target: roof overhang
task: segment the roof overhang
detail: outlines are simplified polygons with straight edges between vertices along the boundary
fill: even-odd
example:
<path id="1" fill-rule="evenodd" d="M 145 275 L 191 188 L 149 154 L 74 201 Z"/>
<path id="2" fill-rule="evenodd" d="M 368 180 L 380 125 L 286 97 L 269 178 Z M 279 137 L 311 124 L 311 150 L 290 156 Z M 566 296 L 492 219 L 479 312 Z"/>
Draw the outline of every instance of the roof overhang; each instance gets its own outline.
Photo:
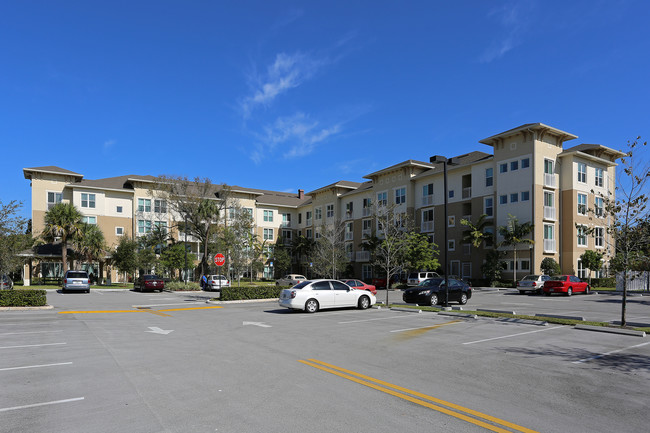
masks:
<path id="1" fill-rule="evenodd" d="M 507 138 L 521 133 L 534 132 L 537 139 L 541 139 L 544 135 L 549 134 L 558 137 L 563 142 L 578 138 L 578 136 L 541 123 L 529 123 L 478 141 L 480 143 L 492 146 L 501 141 Z"/>

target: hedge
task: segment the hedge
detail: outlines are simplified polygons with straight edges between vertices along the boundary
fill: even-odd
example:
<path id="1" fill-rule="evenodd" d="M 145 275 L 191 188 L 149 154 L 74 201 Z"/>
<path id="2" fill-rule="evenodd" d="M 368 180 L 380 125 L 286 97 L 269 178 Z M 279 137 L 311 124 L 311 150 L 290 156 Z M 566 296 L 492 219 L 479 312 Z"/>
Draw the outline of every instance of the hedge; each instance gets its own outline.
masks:
<path id="1" fill-rule="evenodd" d="M 591 281 L 591 286 L 595 288 L 602 287 L 615 288 L 616 286 L 616 279 L 614 278 L 592 278 Z"/>
<path id="2" fill-rule="evenodd" d="M 222 287 L 219 300 L 224 301 L 255 299 L 260 299 L 279 298 L 282 288 L 274 286 L 242 286 L 238 287 Z"/>
<path id="3" fill-rule="evenodd" d="M 39 289 L 37 290 L 4 290 L 0 291 L 0 307 L 18 307 L 41 306 L 47 306 L 46 297 L 46 290 Z"/>
<path id="4" fill-rule="evenodd" d="M 170 281 L 165 283 L 165 289 L 173 291 L 200 291 L 201 289 L 200 285 L 195 282 L 188 282 L 187 285 L 181 281 Z"/>

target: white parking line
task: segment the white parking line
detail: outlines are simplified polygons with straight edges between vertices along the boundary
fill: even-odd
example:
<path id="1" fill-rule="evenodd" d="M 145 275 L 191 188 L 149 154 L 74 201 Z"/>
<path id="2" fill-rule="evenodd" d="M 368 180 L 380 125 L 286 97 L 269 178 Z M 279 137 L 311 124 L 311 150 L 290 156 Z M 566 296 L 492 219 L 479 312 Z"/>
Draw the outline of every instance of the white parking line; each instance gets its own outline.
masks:
<path id="1" fill-rule="evenodd" d="M 553 327 L 547 328 L 531 331 L 514 334 L 503 336 L 496 337 L 480 340 L 462 343 L 464 345 L 466 345 L 478 343 L 495 340 L 500 339 L 513 337 L 528 334 L 540 332 L 547 331 L 554 329 L 562 328 L 564 326 L 555 326 L 557 327 Z"/>
<path id="2" fill-rule="evenodd" d="M 16 367 L 0 368 L 0 371 L 5 371 L 22 369 L 37 368 L 54 366 L 65 365 L 69 365 L 73 363 L 71 362 L 66 362 L 64 363 L 45 364 L 41 365 L 24 366 Z"/>
<path id="3" fill-rule="evenodd" d="M 637 345 L 631 346 L 624 348 L 607 352 L 602 354 L 572 362 L 573 364 L 577 364 L 587 362 L 591 360 L 597 359 L 616 353 L 624 351 L 630 349 L 645 346 L 649 344 L 650 344 L 650 342 L 645 342 L 647 343 L 642 343 Z"/>
<path id="4" fill-rule="evenodd" d="M 62 342 L 58 343 L 54 343 L 36 344 L 28 345 L 10 346 L 0 347 L 0 349 L 8 349 L 19 348 L 38 347 L 44 346 L 61 345 L 65 345 L 68 343 Z"/>
<path id="5" fill-rule="evenodd" d="M 29 408 L 42 406 L 49 405 L 64 403 L 77 401 L 84 400 L 84 397 L 75 398 L 46 402 L 33 404 L 20 406 L 10 407 L 4 408 L 0 408 L 0 412 Z"/>
<path id="6" fill-rule="evenodd" d="M 404 315 L 398 315 L 400 316 L 390 317 L 375 318 L 369 319 L 364 319 L 349 321 L 337 322 L 340 324 L 345 324 L 363 322 L 373 321 L 384 320 L 402 319 L 406 317 L 408 317 Z M 432 317 L 428 316 L 422 316 L 418 314 L 419 315 L 414 315 L 410 317 L 421 319 L 424 318 L 430 319 Z"/>
<path id="7" fill-rule="evenodd" d="M 0 333 L 0 336 L 7 335 L 14 335 L 31 334 L 46 333 L 50 333 L 63 332 L 63 330 L 56 330 L 52 331 L 36 331 L 20 332 Z"/>

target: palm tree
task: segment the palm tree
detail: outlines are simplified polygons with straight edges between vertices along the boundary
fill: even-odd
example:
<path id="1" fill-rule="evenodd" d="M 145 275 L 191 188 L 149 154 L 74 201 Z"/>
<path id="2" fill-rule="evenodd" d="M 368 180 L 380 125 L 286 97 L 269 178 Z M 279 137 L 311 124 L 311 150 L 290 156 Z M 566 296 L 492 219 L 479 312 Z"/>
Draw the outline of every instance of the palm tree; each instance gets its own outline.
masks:
<path id="1" fill-rule="evenodd" d="M 83 235 L 82 228 L 82 214 L 73 204 L 61 202 L 54 205 L 50 210 L 46 212 L 44 219 L 45 227 L 42 233 L 42 237 L 48 241 L 53 241 L 60 237 L 62 249 L 62 263 L 64 273 L 67 269 L 67 251 L 68 241 Z"/>
<path id="2" fill-rule="evenodd" d="M 75 248 L 84 259 L 89 263 L 99 261 L 100 265 L 99 275 L 103 275 L 103 261 L 107 247 L 103 233 L 96 224 L 82 224 L 82 235 L 75 237 L 74 241 Z"/>
<path id="3" fill-rule="evenodd" d="M 468 230 L 464 231 L 463 236 L 463 241 L 466 243 L 470 243 L 474 248 L 479 248 L 481 244 L 485 241 L 489 241 L 492 237 L 491 233 L 485 231 L 488 221 L 486 221 L 487 216 L 486 214 L 482 214 L 474 225 L 470 220 L 462 219 L 459 223 L 468 227 Z"/>
<path id="4" fill-rule="evenodd" d="M 498 230 L 503 239 L 499 246 L 512 246 L 513 250 L 514 264 L 513 269 L 515 283 L 517 279 L 516 273 L 517 269 L 517 246 L 521 244 L 528 245 L 534 244 L 534 240 L 525 237 L 532 233 L 534 225 L 529 222 L 523 224 L 519 224 L 517 218 L 510 214 L 507 226 L 499 226 Z"/>

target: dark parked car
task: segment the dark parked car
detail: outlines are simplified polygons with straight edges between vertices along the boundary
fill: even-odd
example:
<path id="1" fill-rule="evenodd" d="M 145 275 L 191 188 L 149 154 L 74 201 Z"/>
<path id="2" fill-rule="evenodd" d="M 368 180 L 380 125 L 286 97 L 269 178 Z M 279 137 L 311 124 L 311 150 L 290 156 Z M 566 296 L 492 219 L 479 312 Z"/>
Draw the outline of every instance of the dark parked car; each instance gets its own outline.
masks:
<path id="1" fill-rule="evenodd" d="M 446 294 L 444 278 L 432 278 L 424 281 L 417 286 L 405 290 L 403 294 L 403 300 L 408 303 L 416 303 L 420 305 L 429 305 L 434 306 L 438 304 L 444 304 Z M 462 281 L 449 278 L 449 301 L 453 301 L 458 302 L 463 305 L 471 298 L 472 290 L 468 284 Z"/>
<path id="2" fill-rule="evenodd" d="M 164 288 L 164 281 L 161 277 L 150 274 L 142 275 L 138 278 L 134 284 L 134 291 L 155 290 L 162 292 Z"/>
<path id="3" fill-rule="evenodd" d="M 86 293 L 90 293 L 90 284 L 88 272 L 84 271 L 74 270 L 70 270 L 65 273 L 62 283 L 62 292 L 71 291 L 82 291 Z"/>

